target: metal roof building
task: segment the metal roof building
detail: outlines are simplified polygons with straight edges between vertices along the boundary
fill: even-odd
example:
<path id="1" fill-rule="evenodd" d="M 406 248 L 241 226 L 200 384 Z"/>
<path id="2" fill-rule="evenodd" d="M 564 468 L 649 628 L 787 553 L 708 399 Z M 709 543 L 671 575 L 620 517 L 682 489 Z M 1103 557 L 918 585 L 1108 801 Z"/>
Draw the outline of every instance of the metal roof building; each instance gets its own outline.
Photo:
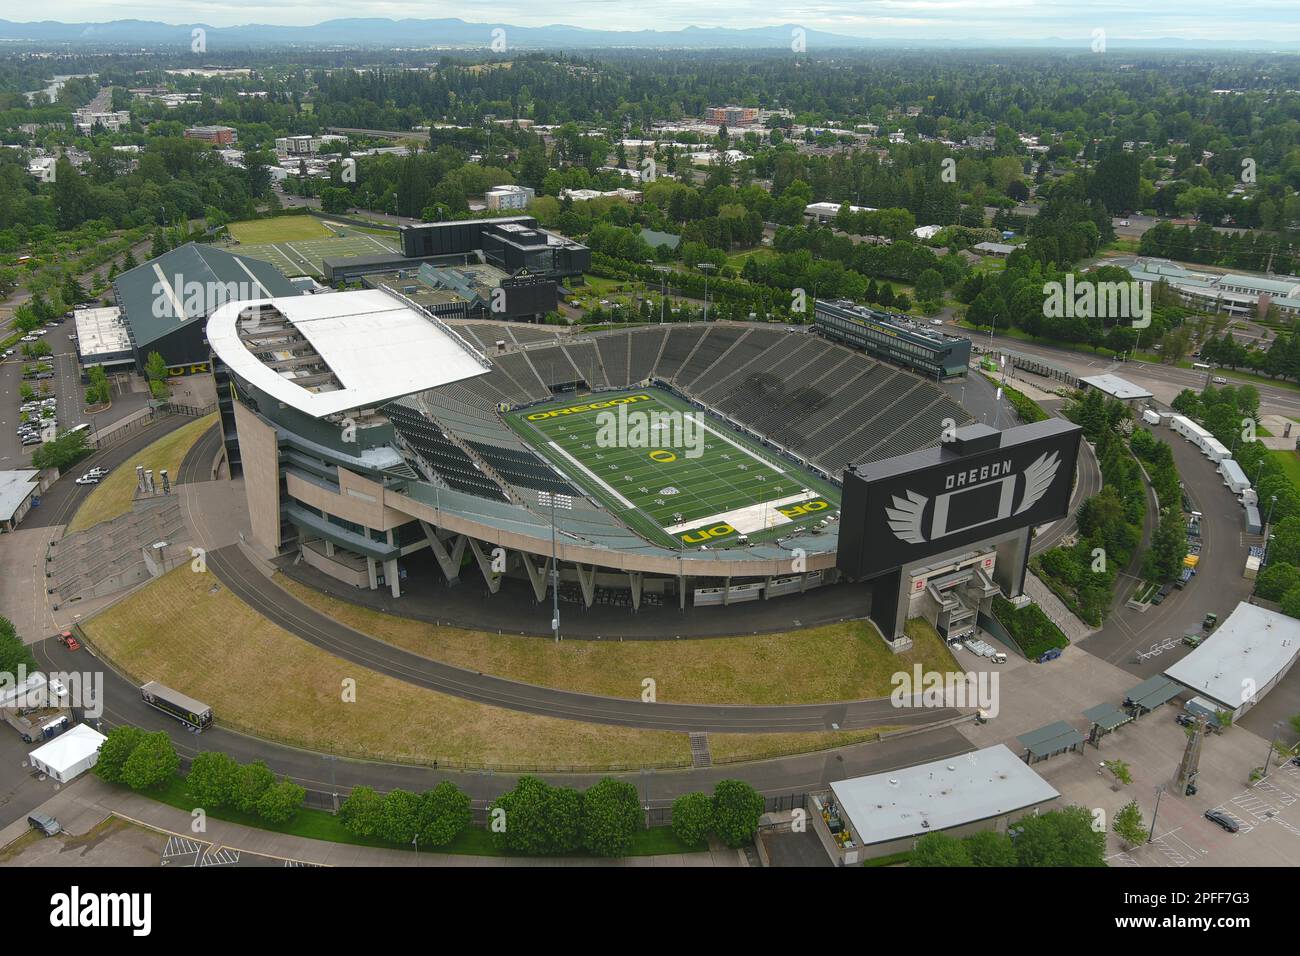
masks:
<path id="1" fill-rule="evenodd" d="M 204 337 L 204 321 L 226 302 L 298 295 L 296 288 L 270 263 L 190 242 L 119 275 L 113 285 L 137 370 L 143 370 L 150 353 L 157 351 L 175 374 L 206 370 L 210 352 Z"/>
<path id="2" fill-rule="evenodd" d="M 1237 717 L 1246 712 L 1287 674 L 1300 652 L 1300 620 L 1243 601 L 1206 641 L 1163 673 L 1166 677 L 1229 710 Z"/>

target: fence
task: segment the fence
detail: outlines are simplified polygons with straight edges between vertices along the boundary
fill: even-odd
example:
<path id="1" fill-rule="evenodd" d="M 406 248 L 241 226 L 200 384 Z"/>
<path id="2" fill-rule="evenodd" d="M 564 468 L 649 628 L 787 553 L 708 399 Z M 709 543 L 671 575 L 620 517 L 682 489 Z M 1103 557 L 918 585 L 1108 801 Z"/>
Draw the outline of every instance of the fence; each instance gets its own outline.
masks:
<path id="1" fill-rule="evenodd" d="M 216 402 L 203 407 L 171 403 L 143 408 L 111 426 L 106 430 L 99 430 L 92 435 L 87 443 L 96 449 L 101 449 L 117 443 L 133 435 L 166 417 L 173 415 L 200 418 L 215 411 L 217 407 Z"/>

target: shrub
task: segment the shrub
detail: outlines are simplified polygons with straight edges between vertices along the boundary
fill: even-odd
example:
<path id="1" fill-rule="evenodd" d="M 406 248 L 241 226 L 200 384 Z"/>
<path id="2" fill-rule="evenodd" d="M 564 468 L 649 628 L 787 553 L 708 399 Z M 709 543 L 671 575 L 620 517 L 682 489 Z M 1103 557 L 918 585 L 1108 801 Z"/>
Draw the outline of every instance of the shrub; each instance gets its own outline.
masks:
<path id="1" fill-rule="evenodd" d="M 139 728 L 125 725 L 114 728 L 107 734 L 105 742 L 101 746 L 95 769 L 97 775 L 108 782 L 123 783 L 122 771 L 126 762 L 146 734 Z"/>
<path id="2" fill-rule="evenodd" d="M 257 803 L 257 814 L 270 823 L 278 825 L 286 823 L 291 820 L 304 803 L 305 791 L 300 785 L 284 779 L 264 790 Z"/>
<path id="3" fill-rule="evenodd" d="M 142 790 L 157 786 L 169 780 L 177 774 L 180 762 L 169 736 L 163 730 L 154 733 L 142 734 L 137 744 L 121 766 L 120 781 L 135 790 Z"/>
<path id="4" fill-rule="evenodd" d="M 580 829 L 582 844 L 587 850 L 598 856 L 611 857 L 625 856 L 630 848 L 633 834 L 642 824 L 642 814 L 636 789 L 631 783 L 605 777 L 583 794 Z"/>
<path id="5" fill-rule="evenodd" d="M 721 780 L 715 787 L 713 799 L 714 830 L 720 839 L 729 847 L 740 848 L 752 841 L 765 806 L 762 796 L 749 784 L 739 780 Z"/>
<path id="6" fill-rule="evenodd" d="M 683 843 L 693 847 L 704 844 L 713 825 L 713 806 L 711 797 L 706 793 L 695 792 L 682 795 L 675 800 L 672 806 L 672 829 L 676 837 Z"/>
<path id="7" fill-rule="evenodd" d="M 241 769 L 235 760 L 226 754 L 218 752 L 202 752 L 195 757 L 186 780 L 187 789 L 194 800 L 202 807 L 208 810 L 232 805 L 235 801 L 241 779 Z"/>
<path id="8" fill-rule="evenodd" d="M 470 797 L 449 781 L 444 781 L 421 796 L 420 817 L 420 844 L 432 847 L 444 846 L 452 842 L 470 823 L 472 818 Z"/>

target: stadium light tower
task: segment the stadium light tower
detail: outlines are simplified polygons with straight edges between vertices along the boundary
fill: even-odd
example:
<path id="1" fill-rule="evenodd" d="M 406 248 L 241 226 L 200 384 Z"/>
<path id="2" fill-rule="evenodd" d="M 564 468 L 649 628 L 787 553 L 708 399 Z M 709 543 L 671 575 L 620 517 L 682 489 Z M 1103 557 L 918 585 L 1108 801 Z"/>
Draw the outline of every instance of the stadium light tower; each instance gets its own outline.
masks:
<path id="1" fill-rule="evenodd" d="M 560 617 L 558 603 L 558 584 L 559 580 L 557 555 L 555 509 L 572 511 L 573 498 L 568 495 L 538 490 L 538 505 L 550 508 L 551 518 L 552 560 L 551 569 L 553 604 L 552 628 L 555 642 L 559 642 Z"/>

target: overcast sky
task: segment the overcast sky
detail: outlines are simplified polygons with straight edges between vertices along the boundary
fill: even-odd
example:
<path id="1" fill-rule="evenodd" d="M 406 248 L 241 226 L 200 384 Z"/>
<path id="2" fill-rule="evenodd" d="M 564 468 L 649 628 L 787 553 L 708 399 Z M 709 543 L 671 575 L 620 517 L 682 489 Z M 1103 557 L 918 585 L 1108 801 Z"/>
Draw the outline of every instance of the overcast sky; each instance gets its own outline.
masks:
<path id="1" fill-rule="evenodd" d="M 1095 28 L 1105 29 L 1109 37 L 1144 39 L 1176 37 L 1192 40 L 1257 40 L 1261 43 L 1300 39 L 1300 3 L 1295 0 L 1048 0 L 719 0 L 704 4 L 694 0 L 360 0 L 331 6 L 312 0 L 55 0 L 41 5 L 0 4 L 0 18 L 15 20 L 53 19 L 68 22 L 98 22 L 116 19 L 139 19 L 224 26 L 252 23 L 298 25 L 345 17 L 427 18 L 456 17 L 472 22 L 536 26 L 558 23 L 592 28 L 674 30 L 689 26 L 747 27 L 787 23 L 846 35 L 889 38 L 1023 40 L 1052 37 L 1089 38 Z"/>

